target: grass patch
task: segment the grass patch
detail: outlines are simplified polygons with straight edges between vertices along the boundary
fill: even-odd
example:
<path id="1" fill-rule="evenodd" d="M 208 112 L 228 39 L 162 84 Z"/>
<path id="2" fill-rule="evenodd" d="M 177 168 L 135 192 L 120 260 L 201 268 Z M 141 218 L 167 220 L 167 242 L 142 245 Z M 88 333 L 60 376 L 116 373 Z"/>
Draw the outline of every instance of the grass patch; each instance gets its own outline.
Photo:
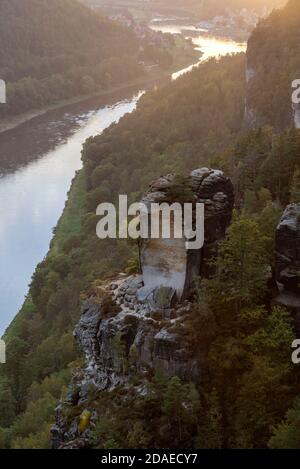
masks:
<path id="1" fill-rule="evenodd" d="M 68 194 L 68 198 L 62 215 L 54 231 L 54 237 L 51 242 L 49 255 L 56 255 L 62 252 L 64 244 L 68 239 L 74 236 L 79 236 L 81 232 L 81 226 L 82 214 L 84 213 L 86 193 L 84 170 L 78 171 L 72 182 L 71 188 Z"/>

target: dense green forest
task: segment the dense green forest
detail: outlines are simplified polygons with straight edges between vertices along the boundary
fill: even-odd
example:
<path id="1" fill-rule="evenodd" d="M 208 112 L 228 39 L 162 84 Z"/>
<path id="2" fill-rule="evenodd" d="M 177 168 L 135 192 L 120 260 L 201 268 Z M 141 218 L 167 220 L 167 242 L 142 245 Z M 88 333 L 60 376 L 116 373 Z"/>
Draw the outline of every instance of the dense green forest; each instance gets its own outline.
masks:
<path id="1" fill-rule="evenodd" d="M 1 116 L 20 113 L 65 99 L 107 89 L 107 88 L 132 79 L 143 73 L 143 69 L 139 66 L 137 57 L 139 45 L 138 40 L 130 30 L 112 22 L 74 0 L 1 0 L 0 5 L 0 77 L 7 81 L 7 105 L 1 109 Z"/>
<path id="2" fill-rule="evenodd" d="M 285 8 L 275 11 L 265 20 L 261 21 L 249 40 L 247 53 L 248 67 L 254 71 L 254 77 L 250 80 L 247 99 L 249 107 L 255 111 L 257 126 L 269 123 L 279 130 L 291 125 L 292 119 L 291 85 L 292 81 L 300 77 L 300 9 L 298 0 L 290 0 Z"/>
<path id="3" fill-rule="evenodd" d="M 76 177 L 64 215 L 57 228 L 51 252 L 46 260 L 39 265 L 33 279 L 28 298 L 22 310 L 10 327 L 6 335 L 8 362 L 0 370 L 2 374 L 0 397 L 3 407 L 0 426 L 9 428 L 2 432 L 2 438 L 10 440 L 12 447 L 28 443 L 21 441 L 31 434 L 31 444 L 36 445 L 41 439 L 40 422 L 53 422 L 53 412 L 46 415 L 40 413 L 41 399 L 49 398 L 49 407 L 53 410 L 57 396 L 51 391 L 52 381 L 61 383 L 61 373 L 67 373 L 69 363 L 77 358 L 72 335 L 72 331 L 79 315 L 80 293 L 88 289 L 96 279 L 125 268 L 135 256 L 134 248 L 126 243 L 109 240 L 100 243 L 95 234 L 96 221 L 95 208 L 99 200 L 111 200 L 124 190 L 134 199 L 142 194 L 153 177 L 168 170 L 199 166 L 204 162 L 208 153 L 212 155 L 221 146 L 220 141 L 229 142 L 239 127 L 243 111 L 242 101 L 244 85 L 244 56 L 225 59 L 219 64 L 212 61 L 190 75 L 147 94 L 141 99 L 136 113 L 126 116 L 119 126 L 113 126 L 98 139 L 87 141 L 84 150 L 84 170 Z M 218 113 L 216 106 L 221 100 L 223 104 L 223 116 L 219 116 L 219 125 L 212 128 L 210 140 L 206 140 L 211 121 Z M 40 389 L 33 402 L 29 398 L 32 387 Z M 25 423 L 28 419 L 33 421 L 29 429 Z M 48 442 L 44 434 L 43 445 Z"/>
<path id="4" fill-rule="evenodd" d="M 120 124 L 113 126 L 102 135 L 86 142 L 83 153 L 84 170 L 76 177 L 64 215 L 57 228 L 52 248 L 47 259 L 39 265 L 33 279 L 28 298 L 21 312 L 6 333 L 9 361 L 3 368 L 0 397 L 2 403 L 1 422 L 2 445 L 17 447 L 47 446 L 55 403 L 69 376 L 69 363 L 77 359 L 71 332 L 79 314 L 80 292 L 88 291 L 95 280 L 126 268 L 132 269 L 136 255 L 134 247 L 124 242 L 113 240 L 99 241 L 95 234 L 96 221 L 95 208 L 99 202 L 115 199 L 123 190 L 134 200 L 140 197 L 152 178 L 170 171 L 185 173 L 187 169 L 206 164 L 223 168 L 234 179 L 239 207 L 244 207 L 243 215 L 237 215 L 225 242 L 231 250 L 232 264 L 236 264 L 239 255 L 237 231 L 244 230 L 251 248 L 249 259 L 249 287 L 242 299 L 237 289 L 236 297 L 218 302 L 220 285 L 225 290 L 227 274 L 221 279 L 215 278 L 205 286 L 207 303 L 195 305 L 190 327 L 197 340 L 202 340 L 203 328 L 199 316 L 214 328 L 205 340 L 210 340 L 211 380 L 206 389 L 193 391 L 198 412 L 191 423 L 187 415 L 184 437 L 176 442 L 179 447 L 193 440 L 197 446 L 248 447 L 267 446 L 272 433 L 270 427 L 279 424 L 299 391 L 299 378 L 289 363 L 289 349 L 293 336 L 291 321 L 283 310 L 269 309 L 264 277 L 253 286 L 253 271 L 257 277 L 273 260 L 273 234 L 281 211 L 280 206 L 291 198 L 291 186 L 300 148 L 299 131 L 290 130 L 276 137 L 269 126 L 243 135 L 239 131 L 243 111 L 244 79 L 244 55 L 207 62 L 182 79 L 151 92 L 143 97 L 136 112 L 123 118 Z M 155 386 L 162 386 L 167 395 L 170 386 L 178 387 L 179 396 L 186 396 L 185 385 L 162 378 L 162 384 L 153 383 L 153 402 L 139 402 L 135 419 L 130 419 L 131 430 L 137 426 L 144 428 L 148 413 L 156 405 L 156 419 L 152 425 L 160 425 L 166 417 L 161 400 L 155 401 Z M 129 415 L 123 407 L 117 430 L 110 421 L 108 438 L 113 439 L 119 447 L 132 444 L 126 439 Z M 118 409 L 118 398 L 112 404 L 113 394 L 103 395 L 96 405 L 111 405 L 114 410 Z M 150 446 L 166 444 L 164 440 L 154 439 L 155 431 L 148 427 L 147 441 Z M 207 423 L 201 427 L 200 422 L 210 422 L 212 435 L 206 439 Z M 238 296 L 240 309 L 232 307 Z M 253 392 L 258 396 L 253 408 Z M 265 408 L 265 399 L 269 399 L 269 407 Z M 218 262 L 223 263 L 221 250 Z M 204 406 L 205 398 L 210 404 Z M 212 119 L 217 124 L 211 127 Z"/>
<path id="5" fill-rule="evenodd" d="M 119 193 L 128 193 L 131 201 L 139 200 L 151 180 L 169 172 L 184 174 L 197 167 L 210 166 L 222 169 L 233 179 L 236 197 L 236 209 L 231 226 L 215 260 L 217 267 L 215 277 L 198 285 L 201 293 L 194 303 L 190 320 L 184 325 L 188 337 L 196 344 L 205 341 L 208 347 L 209 380 L 201 387 L 157 374 L 149 383 L 149 393 L 135 400 L 129 391 L 125 397 L 116 391 L 91 397 L 91 403 L 103 417 L 94 431 L 93 447 L 118 448 L 130 447 L 263 448 L 299 447 L 299 438 L 294 438 L 299 425 L 300 374 L 290 361 L 290 347 L 295 335 L 291 318 L 286 310 L 273 306 L 271 301 L 276 289 L 267 272 L 274 267 L 274 236 L 276 226 L 286 204 L 290 202 L 300 202 L 300 131 L 291 127 L 279 133 L 268 122 L 263 127 L 245 132 L 242 127 L 246 87 L 245 78 L 245 56 L 241 54 L 207 62 L 175 82 L 170 82 L 148 93 L 141 98 L 136 111 L 108 129 L 100 136 L 88 140 L 83 147 L 84 168 L 75 178 L 63 216 L 57 227 L 48 257 L 36 269 L 24 307 L 6 332 L 8 362 L 0 368 L 0 447 L 39 448 L 49 446 L 49 430 L 54 418 L 54 409 L 70 378 L 70 369 L 81 365 L 80 355 L 74 346 L 72 331 L 78 319 L 81 300 L 92 292 L 94 283 L 118 271 L 132 272 L 136 267 L 136 246 L 120 240 L 98 240 L 95 229 L 98 218 L 94 212 L 100 202 L 115 201 Z M 169 432 L 158 432 L 167 423 L 173 428 L 172 441 L 168 439 Z M 243 286 L 239 281 L 239 265 L 243 265 Z"/>

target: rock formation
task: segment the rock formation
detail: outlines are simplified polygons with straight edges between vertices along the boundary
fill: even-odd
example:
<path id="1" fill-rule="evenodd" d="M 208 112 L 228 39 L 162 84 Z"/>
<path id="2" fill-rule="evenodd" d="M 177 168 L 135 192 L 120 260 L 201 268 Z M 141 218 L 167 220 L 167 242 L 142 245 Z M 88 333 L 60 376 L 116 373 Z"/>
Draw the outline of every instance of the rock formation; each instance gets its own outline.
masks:
<path id="1" fill-rule="evenodd" d="M 300 204 L 291 204 L 286 208 L 278 225 L 276 233 L 276 279 L 280 292 L 276 302 L 289 308 L 295 315 L 297 329 L 300 329 Z"/>
<path id="2" fill-rule="evenodd" d="M 230 180 L 220 171 L 204 168 L 192 171 L 190 178 L 190 186 L 194 199 L 194 203 L 204 203 L 204 245 L 202 249 L 195 250 L 186 248 L 185 239 L 152 239 L 142 240 L 140 247 L 140 254 L 144 285 L 143 291 L 145 295 L 152 295 L 156 288 L 165 287 L 170 289 L 170 300 L 174 300 L 175 295 L 180 300 L 189 296 L 189 292 L 196 277 L 209 275 L 209 260 L 216 251 L 218 242 L 224 238 L 225 232 L 230 222 L 234 200 L 233 186 Z M 168 195 L 177 182 L 174 174 L 160 178 L 152 183 L 148 192 L 142 202 L 148 207 L 151 203 L 168 201 Z"/>
<path id="3" fill-rule="evenodd" d="M 203 168 L 192 172 L 190 179 L 192 193 L 195 200 L 205 204 L 205 242 L 203 248 L 198 251 L 187 251 L 184 242 L 173 245 L 171 250 L 168 240 L 144 240 L 140 248 L 142 275 L 127 276 L 123 274 L 96 287 L 94 294 L 83 303 L 81 317 L 74 334 L 85 356 L 85 368 L 74 371 L 72 384 L 65 400 L 56 409 L 56 425 L 52 428 L 53 448 L 74 448 L 87 447 L 90 436 L 88 427 L 81 432 L 82 420 L 86 421 L 88 417 L 67 418 L 69 409 L 88 405 L 91 387 L 100 392 L 114 389 L 119 386 L 129 386 L 132 381 L 138 377 L 139 381 L 138 392 L 144 392 L 146 379 L 158 370 L 162 370 L 170 376 L 177 375 L 184 381 L 203 382 L 207 374 L 205 363 L 207 351 L 205 343 L 194 343 L 190 321 L 193 304 L 186 299 L 196 276 L 207 276 L 210 272 L 208 261 L 216 251 L 218 242 L 224 237 L 226 229 L 230 221 L 233 204 L 233 189 L 230 180 L 220 171 Z M 168 176 L 159 179 L 152 184 L 144 200 L 163 200 L 167 198 L 168 190 L 174 184 L 175 176 Z M 88 420 L 92 423 L 98 416 L 89 409 Z M 172 248 L 175 257 L 171 258 Z M 175 277 L 173 270 L 177 272 Z"/>
<path id="4" fill-rule="evenodd" d="M 56 410 L 56 424 L 52 429 L 54 448 L 77 448 L 87 446 L 89 438 L 89 429 L 80 434 L 78 418 L 70 424 L 64 414 L 67 408 L 79 407 L 88 402 L 91 388 L 95 388 L 99 391 L 113 389 L 119 386 L 128 386 L 131 381 L 139 375 L 142 388 L 144 379 L 155 370 L 161 370 L 170 375 L 178 375 L 183 381 L 203 382 L 206 373 L 205 364 L 206 349 L 200 343 L 196 349 L 185 337 L 187 322 L 192 305 L 187 301 L 172 308 L 169 304 L 169 291 L 164 287 L 156 290 L 155 298 L 149 300 L 143 293 L 143 278 L 139 275 L 129 276 L 121 275 L 112 281 L 102 285 L 94 296 L 83 303 L 81 317 L 74 333 L 76 339 L 84 353 L 86 365 L 84 369 L 75 371 L 73 377 L 73 382 L 66 399 Z M 156 309 L 152 307 L 155 300 Z"/>
<path id="5" fill-rule="evenodd" d="M 251 82 L 255 77 L 256 73 L 254 67 L 250 67 L 250 60 L 248 56 L 246 56 L 246 68 L 245 72 L 246 80 L 246 86 L 247 84 L 246 92 L 244 114 L 244 120 L 243 124 L 246 129 L 252 129 L 257 127 L 257 117 L 255 109 L 252 107 L 249 98 L 248 93 L 250 85 L 251 87 Z"/>

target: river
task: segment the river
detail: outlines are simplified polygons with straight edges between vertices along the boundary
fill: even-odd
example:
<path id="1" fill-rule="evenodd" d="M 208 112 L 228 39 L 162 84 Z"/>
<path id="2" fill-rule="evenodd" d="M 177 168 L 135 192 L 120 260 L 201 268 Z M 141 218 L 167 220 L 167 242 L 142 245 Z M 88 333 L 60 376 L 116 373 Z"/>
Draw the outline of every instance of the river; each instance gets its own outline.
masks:
<path id="1" fill-rule="evenodd" d="M 217 37 L 210 35 L 206 29 L 200 28 L 187 24 L 180 24 L 175 22 L 171 22 L 154 19 L 150 25 L 150 27 L 155 31 L 172 34 L 182 34 L 186 38 L 192 40 L 195 47 L 200 53 L 198 62 L 177 72 L 172 75 L 173 79 L 176 79 L 183 74 L 188 72 L 193 68 L 209 58 L 221 56 L 228 54 L 244 52 L 246 51 L 247 44 L 242 42 L 237 42 L 233 40 L 225 38 Z"/>
<path id="2" fill-rule="evenodd" d="M 30 121 L 13 130 L 0 134 L 0 320 L 0 337 L 21 307 L 28 289 L 28 285 L 36 266 L 47 253 L 52 236 L 52 232 L 63 210 L 71 182 L 77 170 L 81 169 L 81 146 L 88 137 L 99 134 L 106 128 L 120 119 L 125 114 L 134 110 L 139 99 L 144 90 L 138 89 L 128 89 L 103 98 L 94 99 L 45 114 Z M 195 47 L 204 53 L 195 65 L 209 57 L 240 51 L 240 45 L 231 41 L 230 47 L 225 40 L 205 37 L 193 36 Z M 175 33 L 182 31 L 186 34 L 188 27 L 160 24 L 160 30 Z M 174 74 L 174 79 L 192 68 L 189 67 Z"/>
<path id="3" fill-rule="evenodd" d="M 102 104 L 98 110 L 89 110 L 88 104 L 70 108 L 66 112 L 57 111 L 41 118 L 37 118 L 18 128 L 0 135 L 0 254 L 1 258 L 0 269 L 0 337 L 22 305 L 32 275 L 36 266 L 47 253 L 52 236 L 52 229 L 56 224 L 63 210 L 69 188 L 76 171 L 81 168 L 81 146 L 87 138 L 100 133 L 111 124 L 118 121 L 123 115 L 134 110 L 142 91 L 139 91 L 128 97 L 120 100 L 114 94 L 110 98 L 111 104 Z M 33 161 L 25 163 L 30 156 Z"/>

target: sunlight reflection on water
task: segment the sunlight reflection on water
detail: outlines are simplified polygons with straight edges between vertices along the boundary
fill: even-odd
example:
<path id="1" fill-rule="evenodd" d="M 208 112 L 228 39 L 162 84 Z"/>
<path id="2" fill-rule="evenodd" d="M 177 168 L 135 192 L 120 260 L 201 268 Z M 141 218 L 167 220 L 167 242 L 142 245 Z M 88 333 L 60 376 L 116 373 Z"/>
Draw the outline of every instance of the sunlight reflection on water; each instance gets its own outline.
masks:
<path id="1" fill-rule="evenodd" d="M 62 212 L 70 185 L 76 171 L 82 167 L 81 156 L 82 143 L 90 136 L 99 134 L 113 122 L 118 122 L 123 115 L 134 110 L 137 102 L 142 93 L 138 93 L 129 100 L 125 100 L 86 114 L 85 118 L 81 117 L 78 121 L 79 129 L 65 140 L 62 135 L 61 143 L 57 145 L 55 149 L 41 155 L 39 159 L 28 164 L 12 173 L 0 176 L 0 337 L 23 303 L 30 279 L 36 266 L 47 253 L 52 236 L 52 229 L 56 224 Z M 38 121 L 36 132 L 32 131 L 32 140 L 37 140 L 43 138 L 43 134 L 38 129 Z M 0 154 L 2 140 L 0 134 Z M 23 139 L 19 135 L 20 146 Z"/>
<path id="2" fill-rule="evenodd" d="M 152 24 L 151 28 L 156 31 L 173 34 L 183 34 L 187 39 L 191 39 L 197 51 L 198 49 L 202 54 L 199 58 L 200 61 L 173 74 L 171 78 L 176 79 L 181 75 L 189 71 L 196 66 L 208 59 L 214 57 L 224 56 L 225 55 L 235 53 L 245 52 L 247 47 L 247 43 L 242 43 L 232 40 L 208 35 L 206 30 L 189 25 L 167 24 Z M 199 35 L 194 33 L 199 31 Z M 188 33 L 190 30 L 191 34 Z"/>

